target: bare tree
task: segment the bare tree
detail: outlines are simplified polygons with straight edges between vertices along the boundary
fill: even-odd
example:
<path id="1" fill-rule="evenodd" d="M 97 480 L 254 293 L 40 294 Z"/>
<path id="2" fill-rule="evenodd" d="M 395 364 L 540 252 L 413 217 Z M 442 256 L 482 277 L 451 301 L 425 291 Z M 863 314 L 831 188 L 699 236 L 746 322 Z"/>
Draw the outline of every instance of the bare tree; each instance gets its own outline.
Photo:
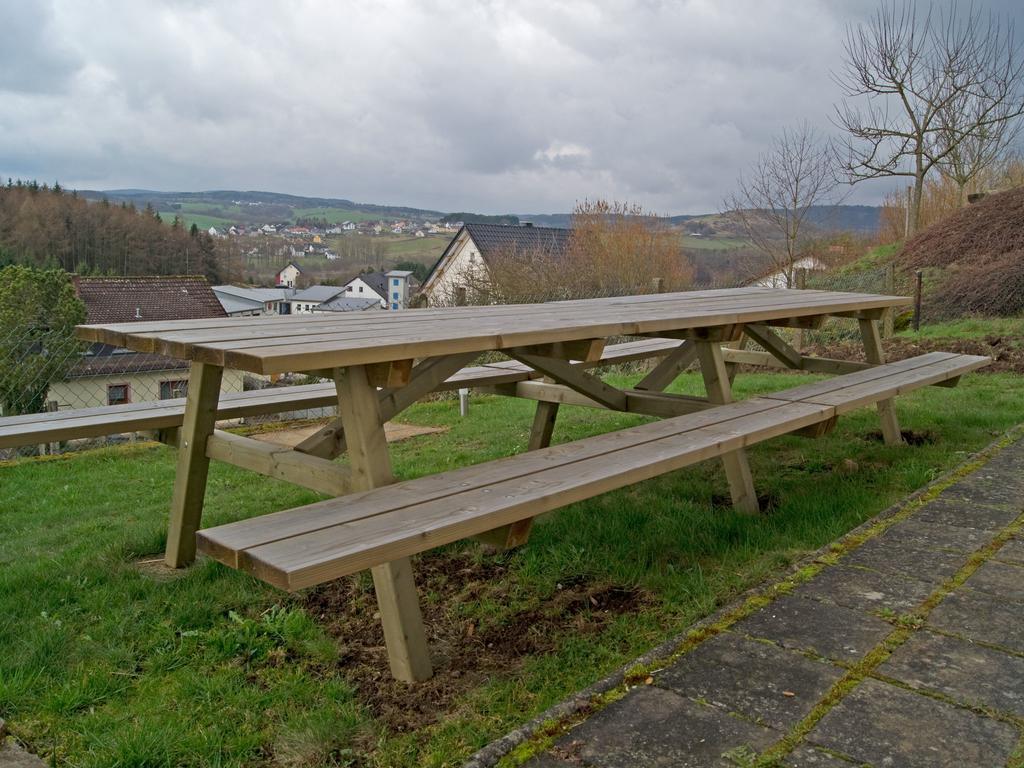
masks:
<path id="1" fill-rule="evenodd" d="M 913 178 L 909 235 L 918 228 L 922 188 L 928 174 L 969 142 L 980 142 L 982 159 L 986 158 L 993 137 L 1004 136 L 1009 127 L 1024 111 L 1024 89 L 1021 82 L 1024 66 L 1010 21 L 971 7 L 962 15 L 954 3 L 945 10 L 932 7 L 921 17 L 913 0 L 886 0 L 869 22 L 847 27 L 844 68 L 835 77 L 846 93 L 844 101 L 836 107 L 836 121 L 846 132 L 844 165 L 852 183 L 874 178 L 899 176 Z"/>
<path id="2" fill-rule="evenodd" d="M 1021 121 L 1013 118 L 990 121 L 985 120 L 982 114 L 987 104 L 972 94 L 966 93 L 951 103 L 941 112 L 941 127 L 937 135 L 937 164 L 940 175 L 956 184 L 959 206 L 966 205 L 969 186 L 996 174 L 986 173 L 1004 164 L 1021 129 Z M 995 114 L 1010 112 L 1014 107 L 1005 101 L 995 107 Z"/>
<path id="3" fill-rule="evenodd" d="M 737 180 L 738 191 L 725 201 L 726 213 L 738 221 L 756 248 L 769 258 L 775 269 L 783 275 L 786 287 L 793 287 L 796 266 L 812 233 L 809 219 L 812 207 L 835 203 L 836 180 L 834 156 L 830 143 L 805 122 L 794 128 L 785 130 L 774 139 L 768 151 L 760 156 L 748 173 Z"/>

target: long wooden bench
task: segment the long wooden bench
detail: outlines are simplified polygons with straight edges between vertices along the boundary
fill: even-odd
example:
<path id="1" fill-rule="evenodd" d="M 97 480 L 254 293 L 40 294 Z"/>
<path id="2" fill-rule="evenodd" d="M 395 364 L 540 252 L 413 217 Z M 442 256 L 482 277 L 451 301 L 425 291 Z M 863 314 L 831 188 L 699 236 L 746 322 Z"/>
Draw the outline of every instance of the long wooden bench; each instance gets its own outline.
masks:
<path id="1" fill-rule="evenodd" d="M 78 409 L 0 418 L 0 449 L 45 443 L 144 431 L 173 429 L 182 426 L 186 399 L 177 398 L 161 401 Z M 222 394 L 216 418 L 226 420 L 337 405 L 337 393 L 333 382 Z M 538 373 L 521 362 L 512 360 L 464 368 L 444 381 L 435 391 L 449 391 L 457 388 L 507 384 L 541 377 Z M 681 343 L 676 339 L 647 339 L 607 346 L 598 360 L 579 362 L 582 368 L 665 356 Z"/>
<path id="2" fill-rule="evenodd" d="M 440 474 L 399 483 L 290 510 L 198 531 L 197 540 L 200 551 L 288 591 L 304 588 L 472 536 L 680 468 L 730 453 L 777 436 L 833 422 L 839 414 L 929 385 L 951 381 L 990 362 L 990 358 L 946 353 L 932 353 L 776 393 Z"/>

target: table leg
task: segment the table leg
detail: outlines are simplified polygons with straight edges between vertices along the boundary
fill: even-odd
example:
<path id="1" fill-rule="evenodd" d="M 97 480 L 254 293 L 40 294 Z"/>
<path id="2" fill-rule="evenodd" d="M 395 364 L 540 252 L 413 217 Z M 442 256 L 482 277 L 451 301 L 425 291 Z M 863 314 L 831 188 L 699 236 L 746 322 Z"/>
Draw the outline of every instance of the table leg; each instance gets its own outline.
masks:
<path id="1" fill-rule="evenodd" d="M 885 364 L 885 357 L 877 320 L 860 318 L 859 324 L 867 362 L 877 365 Z M 903 443 L 902 435 L 895 410 L 894 400 L 889 399 L 878 402 L 877 407 L 880 418 L 882 431 L 885 444 L 890 445 L 899 445 Z"/>
<path id="2" fill-rule="evenodd" d="M 392 675 L 406 683 L 429 679 L 432 671 L 423 623 L 410 560 L 406 557 L 371 568 Z M 351 467 L 353 490 L 368 490 L 394 482 L 381 414 L 378 393 L 369 382 L 365 365 L 335 370 L 334 375 L 339 404 L 339 412 Z"/>
<path id="3" fill-rule="evenodd" d="M 716 405 L 728 404 L 733 400 L 728 372 L 719 342 L 696 341 L 696 347 L 702 375 L 709 400 Z M 749 513 L 759 512 L 759 506 L 746 453 L 742 448 L 733 452 L 723 455 L 722 459 L 727 478 L 734 507 L 739 511 Z"/>
<path id="4" fill-rule="evenodd" d="M 196 552 L 195 534 L 200 526 L 209 466 L 209 460 L 206 454 L 206 443 L 215 426 L 223 369 L 219 366 L 193 362 L 191 366 L 183 423 L 180 433 L 176 474 L 173 490 L 165 562 L 172 568 L 184 567 L 194 561 Z"/>
<path id="5" fill-rule="evenodd" d="M 474 537 L 478 541 L 502 549 L 511 549 L 525 544 L 528 540 L 534 518 L 527 518 L 516 522 L 502 526 Z M 538 401 L 528 443 L 528 450 L 532 451 L 548 447 L 551 441 L 560 404 L 554 402 Z"/>

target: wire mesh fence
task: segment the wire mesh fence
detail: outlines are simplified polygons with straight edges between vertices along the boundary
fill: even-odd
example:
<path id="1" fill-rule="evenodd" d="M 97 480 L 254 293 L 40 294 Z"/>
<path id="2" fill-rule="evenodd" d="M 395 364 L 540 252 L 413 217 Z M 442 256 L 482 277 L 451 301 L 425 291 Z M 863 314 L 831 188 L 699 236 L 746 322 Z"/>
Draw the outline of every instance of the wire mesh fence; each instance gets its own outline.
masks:
<path id="1" fill-rule="evenodd" d="M 71 337 L 33 328 L 17 328 L 0 331 L 0 428 L 6 416 L 24 418 L 39 414 L 75 412 L 111 406 L 141 407 L 146 404 L 183 407 L 188 387 L 188 361 L 100 344 L 86 344 Z M 870 293 L 905 293 L 907 287 L 889 268 L 849 275 L 802 273 L 797 276 L 798 287 Z M 51 454 L 137 440 L 137 434 L 129 433 L 67 441 L 0 448 L 0 460 L 32 455 Z M 223 378 L 222 395 L 323 381 L 296 373 L 277 377 L 263 377 L 228 369 Z M 793 346 L 820 344 L 857 337 L 857 322 L 837 318 L 814 330 L 783 330 Z M 319 407 L 246 418 L 237 422 L 249 426 L 264 426 L 270 423 L 325 419 L 336 414 L 333 407 Z M 515 295 L 514 304 L 620 295 L 621 291 L 588 290 L 588 296 L 553 296 L 551 288 Z M 735 282 L 691 286 L 691 290 L 742 287 Z M 638 287 L 633 293 L 655 293 L 662 287 L 656 278 L 647 285 Z M 489 357 L 501 358 L 496 352 Z"/>

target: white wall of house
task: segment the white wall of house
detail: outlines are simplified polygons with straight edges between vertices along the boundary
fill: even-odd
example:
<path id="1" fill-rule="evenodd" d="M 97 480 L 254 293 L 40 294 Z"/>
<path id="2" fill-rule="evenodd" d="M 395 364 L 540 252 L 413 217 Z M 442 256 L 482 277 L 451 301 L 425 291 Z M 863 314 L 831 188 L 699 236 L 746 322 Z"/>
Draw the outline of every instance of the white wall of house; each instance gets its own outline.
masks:
<path id="1" fill-rule="evenodd" d="M 188 380 L 188 368 L 170 370 L 81 377 L 52 383 L 46 399 L 57 402 L 59 410 L 105 406 L 109 404 L 108 400 L 109 386 L 128 385 L 129 403 L 161 400 L 161 382 L 167 383 L 163 391 L 176 389 L 172 383 Z M 221 392 L 243 392 L 243 372 L 225 368 L 222 383 Z"/>
<path id="2" fill-rule="evenodd" d="M 459 287 L 479 285 L 486 282 L 487 268 L 476 245 L 466 232 L 454 245 L 448 255 L 419 290 L 426 295 L 428 304 L 432 306 L 449 306 L 455 303 L 456 292 Z"/>
<path id="3" fill-rule="evenodd" d="M 278 273 L 277 280 L 277 285 L 291 287 L 295 287 L 297 281 L 300 273 L 298 269 L 293 265 L 289 264 Z"/>
<path id="4" fill-rule="evenodd" d="M 394 270 L 386 273 L 387 298 L 387 308 L 393 310 L 405 309 L 408 305 L 409 291 L 409 275 L 406 271 Z"/>
<path id="5" fill-rule="evenodd" d="M 344 295 L 347 297 L 358 298 L 364 298 L 377 297 L 380 301 L 380 307 L 386 309 L 388 306 L 386 299 L 379 294 L 367 283 L 362 278 L 357 276 L 345 284 L 346 291 Z"/>
<path id="6" fill-rule="evenodd" d="M 763 276 L 751 282 L 751 286 L 773 288 L 783 288 L 796 287 L 796 285 L 791 286 L 787 284 L 787 275 L 785 270 L 779 270 Z M 793 270 L 793 277 L 795 283 L 797 270 L 804 269 L 811 271 L 816 271 L 823 270 L 827 268 L 825 264 L 813 256 L 808 256 L 794 261 Z"/>

